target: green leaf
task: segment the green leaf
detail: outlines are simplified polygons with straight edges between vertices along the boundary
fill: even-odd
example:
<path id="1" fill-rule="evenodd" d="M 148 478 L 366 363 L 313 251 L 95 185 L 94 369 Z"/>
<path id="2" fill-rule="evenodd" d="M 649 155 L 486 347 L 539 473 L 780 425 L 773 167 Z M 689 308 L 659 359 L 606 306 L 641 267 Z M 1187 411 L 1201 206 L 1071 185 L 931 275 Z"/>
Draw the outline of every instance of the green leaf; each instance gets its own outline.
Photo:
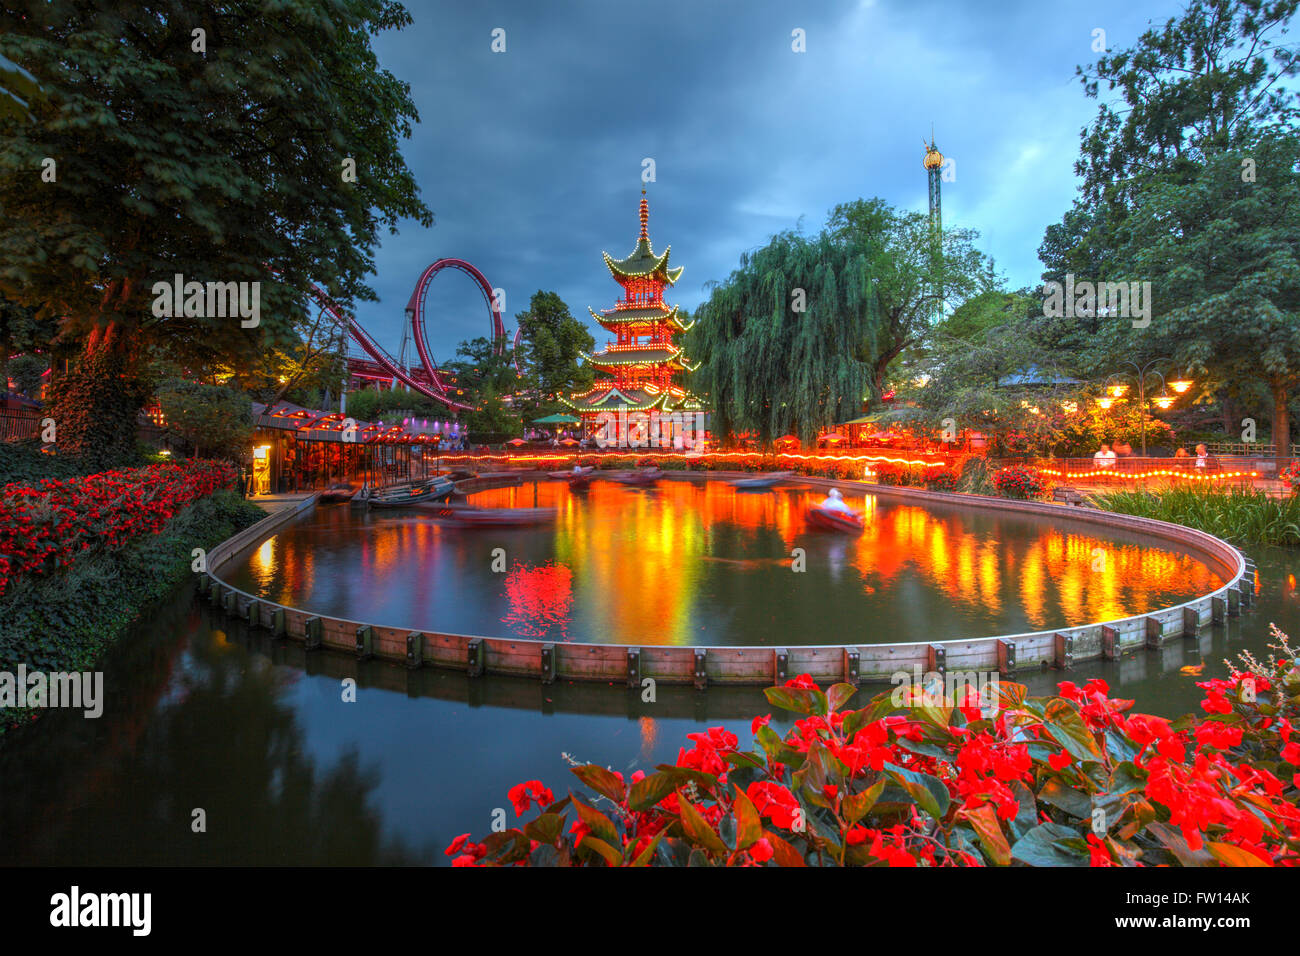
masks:
<path id="1" fill-rule="evenodd" d="M 886 762 L 883 769 L 887 775 L 905 790 L 918 807 L 937 821 L 942 821 L 946 814 L 950 805 L 951 799 L 946 786 L 942 781 L 932 775 L 915 772 Z"/>
<path id="2" fill-rule="evenodd" d="M 1010 866 L 1012 851 L 1003 832 L 994 807 L 990 804 L 985 804 L 977 808 L 962 808 L 957 815 L 968 821 L 977 834 L 980 843 L 993 863 L 998 866 Z"/>
<path id="3" fill-rule="evenodd" d="M 632 784 L 629 791 L 628 804 L 629 808 L 636 811 L 645 811 L 656 805 L 676 789 L 676 778 L 672 774 L 665 772 L 657 772 L 646 776 L 639 781 Z"/>
<path id="4" fill-rule="evenodd" d="M 573 800 L 574 806 L 583 822 L 597 837 L 608 844 L 616 846 L 621 845 L 622 841 L 616 828 L 612 821 L 600 811 L 585 803 L 575 796 Z"/>
<path id="5" fill-rule="evenodd" d="M 1207 850 L 1220 862 L 1226 866 L 1233 867 L 1267 867 L 1271 865 L 1256 855 L 1234 845 L 1212 841 L 1206 841 L 1205 845 Z"/>
<path id="6" fill-rule="evenodd" d="M 843 682 L 832 685 L 827 691 L 828 706 L 830 711 L 839 711 L 860 689 L 851 684 Z"/>
<path id="7" fill-rule="evenodd" d="M 762 826 L 761 819 L 755 807 L 744 791 L 737 788 L 731 808 L 737 823 L 736 850 L 746 850 L 762 836 Z"/>
<path id="8" fill-rule="evenodd" d="M 868 813 L 877 802 L 887 783 L 886 777 L 881 777 L 876 783 L 866 790 L 845 797 L 841 806 L 841 812 L 849 824 L 856 824 Z"/>
<path id="9" fill-rule="evenodd" d="M 1051 776 L 1040 789 L 1038 796 L 1039 800 L 1064 811 L 1075 818 L 1090 819 L 1092 811 L 1092 802 L 1089 795 L 1062 781 L 1059 776 Z"/>
<path id="10" fill-rule="evenodd" d="M 828 702 L 825 694 L 818 690 L 806 688 L 780 687 L 770 687 L 763 690 L 770 704 L 785 710 L 808 715 L 826 716 L 828 710 Z"/>
<path id="11" fill-rule="evenodd" d="M 684 833 L 692 842 L 718 855 L 727 855 L 730 851 L 718 835 L 680 790 L 678 793 L 679 815 Z"/>
<path id="12" fill-rule="evenodd" d="M 892 691 L 888 691 L 876 696 L 865 708 L 851 712 L 845 716 L 842 728 L 844 735 L 850 739 L 862 728 L 893 713 L 899 709 L 892 701 Z"/>
<path id="13" fill-rule="evenodd" d="M 1078 839 L 1078 833 L 1070 828 L 1054 823 L 1044 823 L 1031 830 L 1011 847 L 1011 854 L 1014 859 L 1031 866 L 1072 866 L 1087 865 L 1089 857 L 1085 854 L 1071 853 L 1057 846 L 1058 841 Z"/>
<path id="14" fill-rule="evenodd" d="M 622 803 L 626 792 L 625 784 L 612 772 L 605 768 L 592 764 L 571 768 L 572 772 L 588 786 L 593 790 L 613 800 L 617 803 Z"/>
<path id="15" fill-rule="evenodd" d="M 592 850 L 604 858 L 608 865 L 612 867 L 621 866 L 623 859 L 622 854 L 612 846 L 592 834 L 588 834 L 582 840 L 579 848 Z"/>
<path id="16" fill-rule="evenodd" d="M 653 837 L 651 841 L 646 847 L 632 862 L 630 866 L 637 867 L 648 866 L 650 861 L 654 856 L 660 843 L 666 835 L 667 830 L 662 830 Z"/>
<path id="17" fill-rule="evenodd" d="M 1082 717 L 1072 703 L 1055 697 L 1046 705 L 1044 722 L 1051 736 L 1076 759 L 1082 761 L 1102 761 L 1104 757 L 1093 735 L 1084 722 Z"/>
<path id="18" fill-rule="evenodd" d="M 538 817 L 524 826 L 523 831 L 530 839 L 543 844 L 555 844 L 563 830 L 564 819 L 560 814 L 549 812 Z"/>
<path id="19" fill-rule="evenodd" d="M 802 854 L 791 844 L 770 830 L 766 830 L 762 836 L 768 840 L 774 851 L 774 860 L 780 867 L 806 867 L 807 864 Z"/>

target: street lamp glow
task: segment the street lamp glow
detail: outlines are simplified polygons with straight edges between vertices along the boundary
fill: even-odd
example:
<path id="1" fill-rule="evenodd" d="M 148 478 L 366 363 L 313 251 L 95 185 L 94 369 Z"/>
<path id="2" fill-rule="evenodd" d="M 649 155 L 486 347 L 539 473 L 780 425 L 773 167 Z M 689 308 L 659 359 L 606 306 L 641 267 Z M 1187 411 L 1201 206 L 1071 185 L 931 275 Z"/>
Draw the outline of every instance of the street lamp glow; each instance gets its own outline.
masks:
<path id="1" fill-rule="evenodd" d="M 1114 403 L 1113 399 L 1108 397 L 1104 397 L 1097 400 L 1098 406 L 1103 410 L 1109 410 Z"/>
<path id="2" fill-rule="evenodd" d="M 1181 394 L 1186 392 L 1194 383 L 1189 380 L 1176 380 L 1169 382 L 1169 385 L 1176 393 Z"/>
<path id="3" fill-rule="evenodd" d="M 1112 399 L 1118 399 L 1123 398 L 1127 393 L 1130 387 L 1126 384 L 1112 384 L 1107 389 Z"/>

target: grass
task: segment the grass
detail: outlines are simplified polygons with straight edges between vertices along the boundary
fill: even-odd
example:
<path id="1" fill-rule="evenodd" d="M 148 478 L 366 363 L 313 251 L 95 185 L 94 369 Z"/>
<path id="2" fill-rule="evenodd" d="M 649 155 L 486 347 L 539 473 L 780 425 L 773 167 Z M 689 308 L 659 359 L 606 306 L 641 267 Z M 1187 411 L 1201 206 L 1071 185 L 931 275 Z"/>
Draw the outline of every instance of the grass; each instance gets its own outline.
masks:
<path id="1" fill-rule="evenodd" d="M 1097 493 L 1091 496 L 1099 508 L 1113 512 L 1166 521 L 1197 529 L 1232 542 L 1269 545 L 1300 546 L 1300 495 L 1280 499 L 1270 497 L 1261 491 L 1234 487 L 1217 489 L 1207 488 L 1179 487 L 1159 491 L 1123 490 Z"/>

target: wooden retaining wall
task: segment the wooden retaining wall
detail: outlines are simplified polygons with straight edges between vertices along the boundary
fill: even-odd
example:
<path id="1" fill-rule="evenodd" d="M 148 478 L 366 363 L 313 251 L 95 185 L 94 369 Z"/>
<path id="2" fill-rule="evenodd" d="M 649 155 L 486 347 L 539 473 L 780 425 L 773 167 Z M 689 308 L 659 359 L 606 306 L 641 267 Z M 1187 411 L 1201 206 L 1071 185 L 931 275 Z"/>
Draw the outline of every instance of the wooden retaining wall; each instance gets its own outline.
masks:
<path id="1" fill-rule="evenodd" d="M 1212 568 L 1226 584 L 1211 593 L 1165 609 L 1115 620 L 1053 630 L 971 639 L 921 643 L 770 647 L 644 646 L 552 642 L 421 631 L 328 617 L 270 602 L 229 586 L 217 574 L 223 564 L 314 508 L 316 496 L 270 516 L 212 549 L 199 584 L 201 593 L 224 612 L 270 632 L 273 638 L 302 642 L 308 651 L 325 648 L 402 663 L 412 668 L 431 666 L 465 671 L 468 675 L 504 674 L 536 678 L 547 684 L 562 679 L 638 685 L 647 677 L 668 684 L 771 685 L 806 672 L 821 684 L 887 682 L 900 672 L 982 671 L 1008 676 L 1022 670 L 1067 669 L 1079 661 L 1116 658 L 1137 647 L 1155 648 L 1174 640 L 1195 637 L 1200 628 L 1226 621 L 1254 601 L 1255 566 L 1240 551 L 1222 540 L 1196 530 L 1164 522 L 1067 506 L 813 478 L 796 478 L 802 484 L 860 492 L 922 504 L 947 504 L 1068 520 L 1111 530 L 1137 531 L 1187 549 Z"/>

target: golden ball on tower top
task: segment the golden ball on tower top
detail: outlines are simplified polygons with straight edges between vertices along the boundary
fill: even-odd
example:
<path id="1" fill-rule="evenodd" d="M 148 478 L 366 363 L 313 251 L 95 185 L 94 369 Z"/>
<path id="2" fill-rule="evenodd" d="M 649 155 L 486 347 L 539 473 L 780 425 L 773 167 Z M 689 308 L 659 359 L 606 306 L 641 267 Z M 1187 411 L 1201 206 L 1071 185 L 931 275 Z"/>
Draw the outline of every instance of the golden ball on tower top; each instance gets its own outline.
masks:
<path id="1" fill-rule="evenodd" d="M 932 139 L 929 144 L 925 144 L 923 139 L 923 145 L 926 145 L 926 151 L 923 160 L 923 167 L 928 170 L 941 167 L 945 158 L 936 148 Z"/>

